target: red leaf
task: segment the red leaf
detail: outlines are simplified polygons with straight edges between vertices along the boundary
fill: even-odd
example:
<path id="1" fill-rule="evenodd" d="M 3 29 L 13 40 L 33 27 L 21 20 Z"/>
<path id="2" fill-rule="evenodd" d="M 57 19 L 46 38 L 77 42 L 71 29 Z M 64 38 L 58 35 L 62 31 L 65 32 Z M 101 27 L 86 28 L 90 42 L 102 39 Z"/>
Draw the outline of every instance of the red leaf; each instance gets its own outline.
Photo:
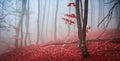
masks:
<path id="1" fill-rule="evenodd" d="M 74 14 L 65 14 L 65 16 L 73 18 L 76 18 L 76 15 Z"/>
<path id="2" fill-rule="evenodd" d="M 69 19 L 63 18 L 62 19 L 69 24 L 75 24 L 75 22 Z"/>
<path id="3" fill-rule="evenodd" d="M 75 22 L 71 20 L 69 20 L 69 24 L 75 24 Z"/>
<path id="4" fill-rule="evenodd" d="M 70 2 L 70 4 L 69 2 L 67 6 L 69 7 L 72 6 L 76 6 L 74 2 Z"/>

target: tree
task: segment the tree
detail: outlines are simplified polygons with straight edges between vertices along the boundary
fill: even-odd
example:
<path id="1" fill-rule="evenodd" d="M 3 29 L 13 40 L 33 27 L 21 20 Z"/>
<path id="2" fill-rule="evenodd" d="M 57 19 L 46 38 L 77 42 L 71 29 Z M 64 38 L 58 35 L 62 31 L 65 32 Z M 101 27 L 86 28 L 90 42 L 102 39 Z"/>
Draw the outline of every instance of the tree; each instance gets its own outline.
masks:
<path id="1" fill-rule="evenodd" d="M 44 0 L 44 5 L 45 7 L 43 7 L 43 16 L 42 20 L 41 24 L 42 22 L 41 27 L 41 39 L 43 43 L 44 39 L 44 32 L 45 22 L 46 12 L 46 0 Z"/>
<path id="2" fill-rule="evenodd" d="M 48 7 L 47 14 L 48 12 L 47 16 L 47 20 L 46 23 L 47 21 L 46 26 L 46 38 L 48 38 L 48 26 L 49 28 L 48 24 L 50 24 L 48 22 L 50 18 L 50 11 L 51 5 L 50 7 L 51 3 L 51 0 L 49 0 L 48 3 Z"/>
<path id="3" fill-rule="evenodd" d="M 30 0 L 28 0 L 27 8 L 26 11 L 27 9 L 26 14 L 26 18 L 25 23 L 26 27 L 25 40 L 24 39 L 25 46 L 27 46 L 27 42 L 29 35 L 30 37 L 29 30 L 29 17 L 30 5 Z"/>
<path id="4" fill-rule="evenodd" d="M 86 29 L 87 25 L 88 11 L 88 0 L 85 0 L 84 3 L 84 11 L 80 11 L 80 8 L 83 9 L 81 8 L 83 7 L 79 7 L 79 2 L 82 3 L 81 0 L 79 1 L 80 0 L 76 0 L 76 9 L 77 21 L 78 35 L 80 41 L 79 46 L 81 49 L 83 58 L 84 57 L 89 57 L 90 56 L 86 45 Z M 80 13 L 84 12 L 84 16 L 82 20 L 82 17 L 83 15 Z"/>
<path id="5" fill-rule="evenodd" d="M 20 30 L 21 32 L 21 37 L 22 39 L 20 39 L 20 44 L 21 48 L 22 46 L 23 41 L 22 43 L 23 36 L 23 20 L 26 8 L 26 4 L 27 0 L 22 0 L 22 9 L 20 15 L 20 19 L 18 23 L 18 25 L 19 29 L 16 29 L 16 36 L 18 39 L 19 35 Z M 15 47 L 18 48 L 18 40 L 17 38 L 15 41 Z"/>
<path id="6" fill-rule="evenodd" d="M 106 23 L 104 26 L 105 26 L 103 32 L 96 38 L 98 39 L 104 34 L 107 29 L 108 26 L 113 16 L 113 13 L 116 6 L 120 4 L 120 0 L 116 0 L 117 2 L 116 1 L 110 9 L 106 16 L 104 17 L 103 18 L 98 24 L 97 26 L 99 27 L 101 24 Z M 105 4 L 108 4 L 113 2 L 115 1 L 111 1 L 107 3 Z"/>
<path id="7" fill-rule="evenodd" d="M 54 25 L 55 23 L 54 27 L 55 25 L 54 34 L 54 40 L 58 39 L 57 38 L 57 18 L 58 12 L 59 0 L 57 0 L 57 1 L 56 5 L 57 3 L 56 7 L 55 16 L 55 20 Z"/>
<path id="8" fill-rule="evenodd" d="M 38 13 L 37 26 L 37 43 L 38 45 L 40 38 L 39 40 L 40 36 L 40 31 L 39 33 L 40 29 L 39 30 L 40 26 L 40 17 L 39 19 L 40 15 L 40 0 L 38 0 Z"/>

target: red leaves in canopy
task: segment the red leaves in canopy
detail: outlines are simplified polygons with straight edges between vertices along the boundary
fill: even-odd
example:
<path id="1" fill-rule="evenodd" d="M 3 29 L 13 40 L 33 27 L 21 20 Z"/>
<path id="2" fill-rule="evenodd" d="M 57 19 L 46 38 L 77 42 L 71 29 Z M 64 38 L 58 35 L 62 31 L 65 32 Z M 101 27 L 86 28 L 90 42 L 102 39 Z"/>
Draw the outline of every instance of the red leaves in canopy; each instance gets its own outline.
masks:
<path id="1" fill-rule="evenodd" d="M 66 18 L 62 18 L 66 23 L 70 24 L 74 24 L 76 23 L 72 20 Z"/>
<path id="2" fill-rule="evenodd" d="M 74 14 L 65 14 L 65 16 L 73 18 L 76 18 L 76 15 Z"/>
<path id="3" fill-rule="evenodd" d="M 66 23 L 70 24 L 74 24 L 76 23 L 72 20 L 64 18 L 62 18 Z M 65 16 L 72 18 L 76 18 L 76 15 L 74 14 L 65 14 Z M 73 6 L 75 6 L 75 3 L 73 2 L 69 2 L 71 3 L 68 3 L 67 7 L 68 5 L 68 7 Z"/>
<path id="4" fill-rule="evenodd" d="M 69 7 L 72 6 L 76 6 L 74 2 L 70 2 L 70 4 L 69 2 L 67 6 Z"/>
<path id="5" fill-rule="evenodd" d="M 62 18 L 66 23 L 70 24 L 74 24 L 76 23 L 72 20 L 66 18 Z M 65 16 L 72 18 L 76 18 L 76 15 L 74 14 L 65 14 Z"/>

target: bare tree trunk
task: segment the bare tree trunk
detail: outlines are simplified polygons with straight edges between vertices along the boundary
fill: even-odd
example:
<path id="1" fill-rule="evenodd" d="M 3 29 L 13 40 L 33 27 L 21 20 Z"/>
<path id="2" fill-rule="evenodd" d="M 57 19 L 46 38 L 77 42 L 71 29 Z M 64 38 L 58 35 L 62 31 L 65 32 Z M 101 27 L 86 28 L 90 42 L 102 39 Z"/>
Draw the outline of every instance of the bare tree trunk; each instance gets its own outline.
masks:
<path id="1" fill-rule="evenodd" d="M 70 34 L 70 24 L 68 24 L 68 31 L 67 35 L 69 38 Z M 71 7 L 69 7 L 69 15 L 71 12 Z M 73 1 L 70 0 L 69 2 L 71 3 Z"/>
<path id="2" fill-rule="evenodd" d="M 55 15 L 55 21 L 54 25 L 55 23 L 54 35 L 54 40 L 58 39 L 57 38 L 57 18 L 58 12 L 59 0 L 57 0 L 56 10 Z"/>
<path id="3" fill-rule="evenodd" d="M 22 8 L 23 12 L 22 10 L 21 22 L 21 37 L 20 44 L 21 48 L 23 45 L 23 41 L 24 37 L 23 32 L 23 25 L 24 15 L 26 10 L 26 6 L 27 0 L 22 0 Z"/>
<path id="4" fill-rule="evenodd" d="M 15 48 L 18 48 L 18 40 L 15 40 Z M 17 29 L 15 29 L 16 33 L 16 37 L 18 37 L 18 33 L 19 33 Z M 17 0 L 16 1 L 16 9 L 17 11 Z M 17 13 L 18 12 L 16 12 L 16 13 Z"/>
<path id="5" fill-rule="evenodd" d="M 40 26 L 40 0 L 38 0 L 38 13 L 37 26 L 37 42 L 36 42 L 38 45 L 40 38 L 39 40 L 40 36 L 40 28 L 39 30 Z"/>
<path id="6" fill-rule="evenodd" d="M 47 16 L 47 20 L 46 27 L 46 38 L 48 38 L 48 23 L 50 11 L 51 6 L 50 6 L 51 4 L 51 0 L 49 0 L 48 3 L 48 9 L 47 14 L 48 12 Z"/>
<path id="7" fill-rule="evenodd" d="M 29 6 L 29 0 L 28 0 L 27 9 L 26 17 L 26 21 L 25 26 L 26 24 L 26 31 L 25 40 L 24 43 L 25 41 L 25 46 L 27 46 L 27 41 L 30 34 L 29 33 L 29 8 L 30 4 Z"/>
<path id="8" fill-rule="evenodd" d="M 22 46 L 23 33 L 22 35 L 23 31 L 23 28 L 22 30 L 23 23 L 22 25 L 23 21 L 24 15 L 26 8 L 26 4 L 27 0 L 22 0 L 22 10 L 20 15 L 20 19 L 18 23 L 18 25 L 19 29 L 16 29 L 16 37 L 18 38 L 19 37 L 19 33 L 21 28 L 21 37 L 22 39 L 20 41 L 20 46 Z M 18 48 L 18 39 L 17 40 L 16 38 L 15 45 L 15 47 Z"/>
<path id="9" fill-rule="evenodd" d="M 45 22 L 46 10 L 46 0 L 44 0 L 44 6 L 45 6 L 43 10 L 43 17 L 41 30 L 41 39 L 43 43 L 44 41 L 44 26 L 45 28 L 44 24 L 45 26 Z"/>

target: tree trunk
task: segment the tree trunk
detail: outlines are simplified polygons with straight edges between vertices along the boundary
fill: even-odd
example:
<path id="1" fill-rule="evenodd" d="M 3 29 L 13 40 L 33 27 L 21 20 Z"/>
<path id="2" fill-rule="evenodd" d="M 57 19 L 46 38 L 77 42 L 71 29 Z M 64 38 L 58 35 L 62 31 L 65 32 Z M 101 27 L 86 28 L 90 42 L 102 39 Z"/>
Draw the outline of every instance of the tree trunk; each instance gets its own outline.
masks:
<path id="1" fill-rule="evenodd" d="M 88 0 L 85 0 L 84 7 L 85 5 L 84 9 L 84 13 L 83 26 L 83 33 L 82 31 L 83 35 L 82 45 L 83 44 L 82 46 L 81 46 L 83 54 L 82 53 L 83 57 L 89 57 L 90 56 L 86 45 L 86 29 L 87 25 L 88 13 Z"/>
<path id="2" fill-rule="evenodd" d="M 40 0 L 38 0 L 38 13 L 37 26 L 37 40 L 36 44 L 40 43 L 39 42 L 40 34 L 40 28 L 39 30 L 40 26 L 40 22 L 39 24 L 40 20 L 39 21 L 40 13 Z"/>
<path id="3" fill-rule="evenodd" d="M 43 11 L 43 17 L 41 29 L 41 39 L 43 43 L 44 41 L 44 32 L 45 24 L 46 12 L 46 1 L 48 0 L 44 0 L 44 4 Z"/>
<path id="4" fill-rule="evenodd" d="M 55 18 L 55 22 L 54 25 L 55 23 L 54 27 L 55 25 L 54 34 L 54 40 L 58 39 L 57 38 L 57 18 L 58 12 L 59 0 L 57 0 L 57 4 L 56 2 L 57 5 L 56 5 Z"/>
<path id="5" fill-rule="evenodd" d="M 24 43 L 25 41 L 25 46 L 27 46 L 27 41 L 30 34 L 29 33 L 29 7 L 30 9 L 29 5 L 30 7 L 29 2 L 30 4 L 29 0 L 28 1 L 28 5 L 27 3 L 28 6 L 27 7 L 26 20 L 26 24 L 25 22 L 26 28 L 26 32 L 25 39 Z"/>
<path id="6" fill-rule="evenodd" d="M 81 20 L 80 13 L 79 4 L 79 0 L 76 0 L 76 11 L 77 19 L 77 23 L 78 33 L 79 41 L 80 39 L 79 48 L 81 46 L 82 34 L 81 30 L 82 32 Z"/>
<path id="7" fill-rule="evenodd" d="M 85 0 L 85 1 L 84 5 L 85 3 L 84 8 L 84 16 L 83 21 L 81 16 L 83 15 L 80 15 L 79 2 L 79 0 L 76 0 L 76 8 L 77 20 L 78 32 L 78 36 L 80 41 L 79 46 L 81 49 L 83 58 L 84 57 L 89 57 L 90 56 L 86 45 L 86 28 L 87 24 L 88 12 L 88 0 Z M 82 8 L 81 7 L 81 9 L 82 9 Z M 82 22 L 83 22 L 83 23 L 82 24 Z"/>
<path id="8" fill-rule="evenodd" d="M 23 44 L 23 40 L 24 38 L 23 31 L 23 25 L 24 15 L 26 10 L 26 6 L 27 0 L 22 0 L 22 9 L 21 20 L 20 19 L 21 23 L 21 35 L 20 39 L 21 37 L 20 41 L 20 45 L 22 48 Z"/>
<path id="9" fill-rule="evenodd" d="M 20 29 L 21 27 L 21 39 L 23 36 L 22 32 L 23 33 L 21 25 L 22 25 L 23 21 L 24 15 L 26 8 L 26 4 L 27 0 L 22 0 L 22 10 L 20 15 L 20 19 L 18 23 L 18 25 L 19 29 L 16 29 L 16 35 L 17 39 L 15 41 L 15 47 L 18 48 L 18 41 Z M 20 40 L 20 44 L 22 47 L 22 40 Z"/>

